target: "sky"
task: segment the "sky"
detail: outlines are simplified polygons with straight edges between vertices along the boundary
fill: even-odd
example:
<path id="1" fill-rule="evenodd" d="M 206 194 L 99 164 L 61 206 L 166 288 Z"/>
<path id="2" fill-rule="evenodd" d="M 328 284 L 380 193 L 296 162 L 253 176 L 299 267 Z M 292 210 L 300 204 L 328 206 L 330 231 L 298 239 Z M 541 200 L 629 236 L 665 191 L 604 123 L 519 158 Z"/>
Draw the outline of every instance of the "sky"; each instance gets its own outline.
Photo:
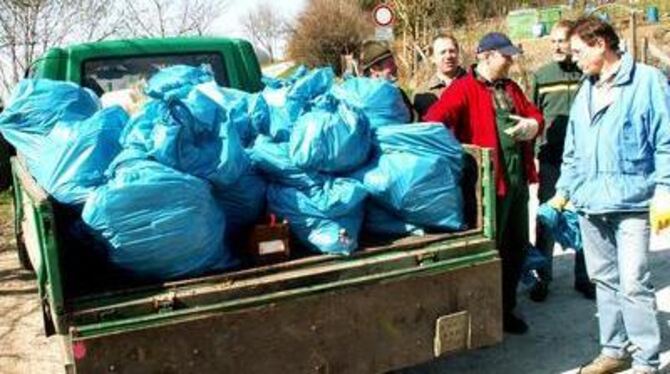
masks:
<path id="1" fill-rule="evenodd" d="M 260 4 L 264 6 L 272 4 L 272 7 L 288 18 L 293 20 L 305 7 L 309 0 L 229 0 L 229 4 L 226 10 L 218 20 L 214 22 L 210 31 L 216 35 L 249 38 L 245 33 L 241 25 L 240 19 L 251 10 L 256 8 Z"/>

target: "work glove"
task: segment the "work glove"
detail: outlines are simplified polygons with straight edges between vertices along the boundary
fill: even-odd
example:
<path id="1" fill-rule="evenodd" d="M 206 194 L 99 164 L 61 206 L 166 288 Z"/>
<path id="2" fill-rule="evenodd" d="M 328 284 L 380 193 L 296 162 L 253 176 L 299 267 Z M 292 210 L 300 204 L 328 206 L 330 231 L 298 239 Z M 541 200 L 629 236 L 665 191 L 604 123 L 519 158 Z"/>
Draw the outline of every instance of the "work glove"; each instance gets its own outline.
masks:
<path id="1" fill-rule="evenodd" d="M 515 140 L 518 141 L 526 141 L 534 139 L 537 134 L 539 130 L 539 124 L 536 119 L 530 118 L 526 118 L 515 115 L 509 115 L 510 119 L 518 121 L 517 125 L 504 131 Z"/>
<path id="2" fill-rule="evenodd" d="M 550 206 L 560 212 L 561 211 L 568 207 L 572 207 L 573 206 L 569 202 L 564 196 L 560 194 L 556 194 L 546 203 Z"/>
<path id="3" fill-rule="evenodd" d="M 663 230 L 670 226 L 670 193 L 656 191 L 650 203 L 650 222 L 653 233 L 658 234 Z"/>

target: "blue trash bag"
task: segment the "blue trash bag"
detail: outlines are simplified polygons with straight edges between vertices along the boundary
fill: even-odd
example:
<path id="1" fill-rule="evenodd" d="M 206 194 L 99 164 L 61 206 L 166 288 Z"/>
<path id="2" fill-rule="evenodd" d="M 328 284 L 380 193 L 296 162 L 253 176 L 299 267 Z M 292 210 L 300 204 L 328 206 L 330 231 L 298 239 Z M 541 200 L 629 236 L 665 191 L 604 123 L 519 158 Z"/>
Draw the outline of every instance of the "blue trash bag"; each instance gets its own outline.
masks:
<path id="1" fill-rule="evenodd" d="M 266 87 L 262 92 L 262 96 L 268 105 L 270 122 L 267 132 L 262 134 L 269 136 L 275 141 L 280 142 L 288 141 L 293 127 L 293 123 L 298 118 L 291 118 L 290 111 L 290 106 L 294 104 L 288 102 L 286 96 L 289 87 L 280 87 L 276 88 Z"/>
<path id="2" fill-rule="evenodd" d="M 46 79 L 26 79 L 19 82 L 13 90 L 8 102 L 9 104 L 0 115 L 0 129 L 20 131 L 21 133 L 46 135 L 58 121 L 81 121 L 87 119 L 99 110 L 101 106 L 98 98 L 91 90 L 81 87 L 73 83 L 57 81 Z M 22 151 L 22 144 L 20 140 L 13 143 L 10 135 L 7 140 L 15 146 L 22 153 L 28 153 Z M 29 146 L 27 150 L 33 150 Z"/>
<path id="3" fill-rule="evenodd" d="M 252 94 L 231 88 L 226 88 L 218 86 L 215 82 L 209 82 L 197 86 L 196 89 L 223 108 L 228 115 L 229 119 L 237 129 L 243 144 L 246 147 L 253 143 L 256 136 L 261 133 L 268 133 L 269 130 L 270 118 L 269 108 L 263 97 L 259 94 Z"/>
<path id="4" fill-rule="evenodd" d="M 167 102 L 159 100 L 150 100 L 143 106 L 139 112 L 130 119 L 120 135 L 120 142 L 124 149 L 131 149 L 140 150 L 145 152 L 153 148 L 153 142 L 151 137 L 152 131 L 156 123 L 163 121 L 169 115 Z"/>
<path id="5" fill-rule="evenodd" d="M 283 87 L 291 84 L 303 77 L 309 73 L 309 69 L 304 65 L 299 65 L 292 73 L 288 78 L 280 78 L 263 75 L 261 80 L 265 87 L 276 88 Z"/>
<path id="6" fill-rule="evenodd" d="M 300 115 L 309 110 L 312 101 L 320 95 L 330 90 L 334 79 L 334 74 L 331 68 L 316 69 L 293 81 L 290 80 L 282 85 L 272 86 L 268 86 L 263 90 L 262 95 L 269 107 L 270 115 L 270 125 L 268 131 L 265 135 L 269 135 L 275 142 L 283 142 L 288 141 L 294 125 Z"/>
<path id="7" fill-rule="evenodd" d="M 159 99 L 184 98 L 191 90 L 195 86 L 199 84 L 214 80 L 213 72 L 205 65 L 196 67 L 185 65 L 173 65 L 160 70 L 150 78 L 144 90 L 146 95 L 155 99 Z"/>
<path id="8" fill-rule="evenodd" d="M 358 237 L 363 219 L 363 208 L 366 195 L 365 189 L 355 180 L 346 178 L 334 178 L 325 183 L 322 188 L 317 188 L 304 192 L 294 188 L 271 184 L 268 188 L 268 211 L 281 219 L 287 219 L 291 231 L 303 245 L 315 251 L 329 254 L 348 255 L 358 247 Z"/>
<path id="9" fill-rule="evenodd" d="M 227 233 L 233 233 L 255 224 L 260 218 L 264 216 L 266 199 L 267 182 L 254 170 L 249 168 L 236 183 L 221 189 L 217 188 L 214 189 L 214 196 L 221 206 L 225 214 L 227 227 L 226 228 Z"/>
<path id="10" fill-rule="evenodd" d="M 371 78 L 359 77 L 346 80 L 342 84 L 334 86 L 332 91 L 338 98 L 359 109 L 368 117 L 370 125 L 374 128 L 391 124 L 398 124 L 407 123 L 411 120 L 411 115 L 404 101 L 400 89 L 394 84 L 386 80 Z"/>
<path id="11" fill-rule="evenodd" d="M 138 115 L 131 120 L 121 136 L 123 147 L 141 150 L 158 161 L 177 170 L 206 179 L 218 186 L 225 186 L 236 182 L 249 166 L 249 161 L 236 128 L 223 108 L 194 88 L 184 99 L 156 100 L 149 102 Z"/>
<path id="12" fill-rule="evenodd" d="M 425 231 L 421 228 L 413 224 L 404 222 L 398 217 L 372 201 L 368 201 L 365 206 L 364 231 L 374 234 L 393 237 L 399 237 L 411 235 L 420 236 L 425 235 Z"/>
<path id="13" fill-rule="evenodd" d="M 539 205 L 537 213 L 538 218 L 542 224 L 548 228 L 554 238 L 564 249 L 571 248 L 576 251 L 581 251 L 583 248 L 583 244 L 579 226 L 578 215 L 576 212 L 569 210 L 558 211 L 546 203 Z"/>
<path id="14" fill-rule="evenodd" d="M 374 201 L 406 222 L 429 229 L 446 230 L 464 230 L 463 199 L 460 184 L 463 160 L 463 148 L 448 129 L 434 124 L 419 123 L 415 124 L 391 125 L 374 129 L 376 157 L 365 167 L 351 175 L 363 183 Z"/>
<path id="15" fill-rule="evenodd" d="M 546 267 L 548 263 L 548 260 L 544 254 L 538 249 L 534 246 L 528 244 L 528 246 L 524 262 L 522 269 L 522 273 L 521 282 L 527 286 L 531 286 L 538 280 L 537 271 Z"/>
<path id="16" fill-rule="evenodd" d="M 368 159 L 371 147 L 371 131 L 366 117 L 357 110 L 330 96 L 324 95 L 316 108 L 300 117 L 290 137 L 289 149 L 291 158 L 294 164 L 300 168 L 330 173 L 344 172 L 353 170 L 364 164 Z"/>
<path id="17" fill-rule="evenodd" d="M 334 70 L 330 67 L 326 67 L 322 68 L 317 68 L 302 76 L 293 83 L 287 93 L 287 100 L 300 103 L 307 103 L 330 90 L 333 84 L 335 77 Z M 301 113 L 290 113 L 293 115 L 298 115 Z"/>
<path id="18" fill-rule="evenodd" d="M 156 280 L 165 280 L 198 275 L 215 270 L 222 270 L 238 264 L 234 254 L 223 246 L 223 237 L 225 226 L 224 214 L 215 200 L 208 183 L 198 178 L 177 171 L 154 161 L 141 159 L 141 151 L 122 152 L 110 167 L 111 178 L 108 183 L 99 188 L 89 196 L 84 206 L 82 217 L 87 226 L 108 243 L 105 256 L 110 263 L 135 277 Z"/>
<path id="19" fill-rule="evenodd" d="M 254 167 L 256 167 L 270 182 L 279 184 L 286 187 L 293 187 L 302 190 L 306 190 L 316 186 L 320 186 L 329 178 L 321 173 L 310 171 L 306 171 L 299 168 L 291 161 L 289 154 L 289 143 L 274 143 L 271 138 L 259 134 L 253 146 L 248 153 Z"/>
<path id="20" fill-rule="evenodd" d="M 129 117 L 121 107 L 114 106 L 100 111 L 85 121 L 75 122 L 58 122 L 44 139 L 43 144 L 36 155 L 28 160 L 28 168 L 39 184 L 58 201 L 68 204 L 74 204 L 83 203 L 94 188 L 104 184 L 106 180 L 105 172 L 112 161 L 121 150 L 118 138 Z"/>

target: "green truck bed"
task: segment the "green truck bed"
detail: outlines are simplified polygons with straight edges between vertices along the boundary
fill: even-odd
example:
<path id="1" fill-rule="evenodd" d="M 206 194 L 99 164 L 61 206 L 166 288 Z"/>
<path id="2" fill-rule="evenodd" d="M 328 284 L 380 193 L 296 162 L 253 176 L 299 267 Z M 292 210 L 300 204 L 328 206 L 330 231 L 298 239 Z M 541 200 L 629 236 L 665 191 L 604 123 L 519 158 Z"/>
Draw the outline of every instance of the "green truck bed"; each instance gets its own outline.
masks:
<path id="1" fill-rule="evenodd" d="M 12 160 L 17 232 L 37 275 L 47 331 L 61 336 L 68 370 L 85 373 L 107 371 L 132 372 L 265 372 L 272 368 L 286 372 L 310 372 L 316 367 L 330 368 L 328 372 L 379 372 L 422 362 L 449 352 L 493 344 L 501 340 L 500 265 L 494 246 L 493 190 L 489 151 L 468 146 L 470 157 L 465 179 L 473 182 L 466 190 L 472 229 L 458 233 L 432 234 L 367 245 L 349 257 L 315 255 L 278 264 L 168 283 L 121 287 L 117 283 L 85 293 L 73 285 L 86 280 L 67 273 L 68 244 L 58 237 L 58 206 L 37 184 L 18 157 Z"/>
<path id="2" fill-rule="evenodd" d="M 277 264 L 158 284 L 139 283 L 112 276 L 84 258 L 91 249 L 89 243 L 69 236 L 66 223 L 79 213 L 55 202 L 33 179 L 19 156 L 12 159 L 17 246 L 22 265 L 35 269 L 47 336 L 54 335 L 62 342 L 65 371 L 81 373 L 121 372 L 126 373 L 242 373 L 376 373 L 413 365 L 448 353 L 494 344 L 502 339 L 500 261 L 494 246 L 495 197 L 490 150 L 468 146 L 463 184 L 468 231 L 408 237 L 392 241 L 362 237 L 361 248 L 349 257 L 312 255 Z M 214 38 L 175 38 L 98 42 L 49 51 L 34 67 L 31 76 L 77 82 L 99 92 L 124 88 L 156 69 L 174 62 L 210 65 L 218 84 L 253 92 L 261 89 L 260 70 L 250 43 L 241 40 Z"/>

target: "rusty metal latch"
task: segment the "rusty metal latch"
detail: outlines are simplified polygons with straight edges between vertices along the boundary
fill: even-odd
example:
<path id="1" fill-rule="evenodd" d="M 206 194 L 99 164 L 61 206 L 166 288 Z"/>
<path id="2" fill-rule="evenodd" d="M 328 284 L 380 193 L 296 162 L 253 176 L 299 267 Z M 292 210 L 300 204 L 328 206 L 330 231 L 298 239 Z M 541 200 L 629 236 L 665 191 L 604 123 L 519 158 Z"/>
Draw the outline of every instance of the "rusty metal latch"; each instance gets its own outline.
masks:
<path id="1" fill-rule="evenodd" d="M 437 254 L 435 253 L 424 253 L 416 255 L 416 260 L 418 265 L 421 266 L 432 264 L 438 261 Z"/>
<path id="2" fill-rule="evenodd" d="M 172 311 L 174 310 L 177 303 L 177 297 L 176 292 L 172 291 L 167 295 L 161 297 L 157 297 L 153 299 L 154 309 L 156 312 L 161 313 Z"/>

